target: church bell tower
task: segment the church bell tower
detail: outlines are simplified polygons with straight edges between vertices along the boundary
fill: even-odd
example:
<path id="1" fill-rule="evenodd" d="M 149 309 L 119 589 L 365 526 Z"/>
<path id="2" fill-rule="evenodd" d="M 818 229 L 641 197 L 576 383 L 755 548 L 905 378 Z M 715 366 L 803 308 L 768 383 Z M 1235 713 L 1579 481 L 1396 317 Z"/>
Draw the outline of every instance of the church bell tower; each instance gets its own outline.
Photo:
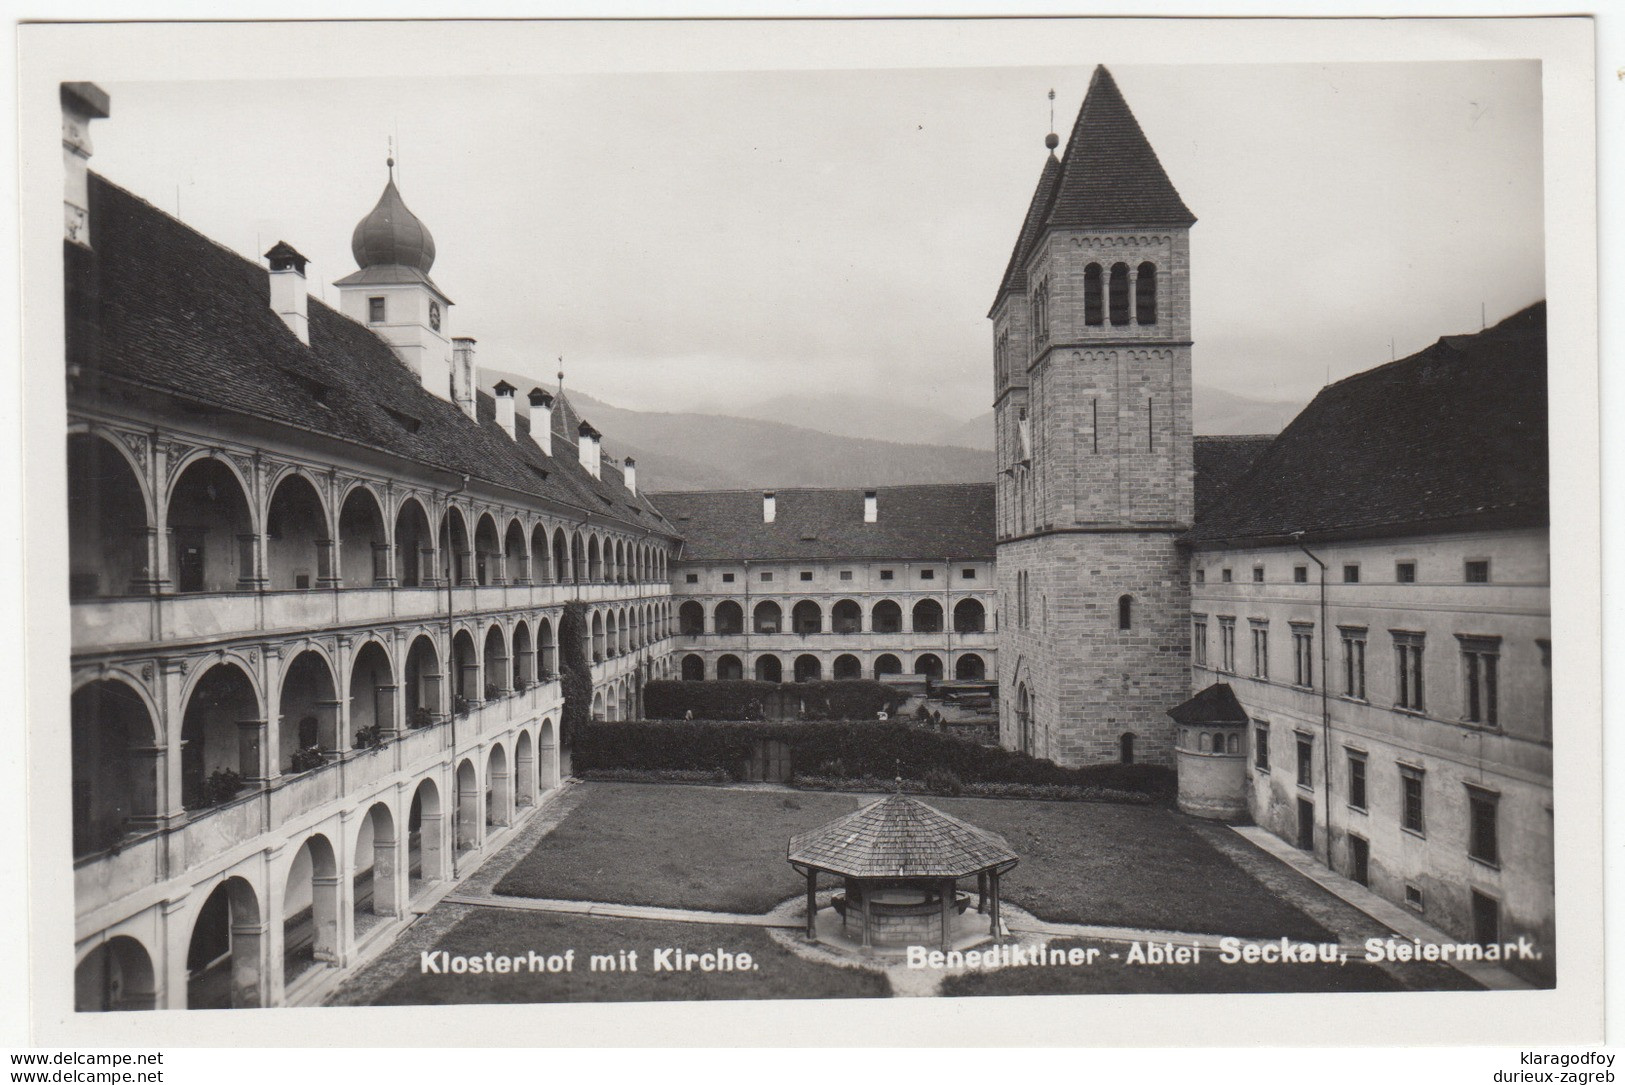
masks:
<path id="1" fill-rule="evenodd" d="M 1002 744 L 1068 765 L 1131 761 L 1173 764 L 1173 728 L 1165 712 L 1185 699 L 1188 688 L 1189 564 L 1176 544 L 1193 519 L 1193 490 L 1189 231 L 1195 219 L 1178 195 L 1108 70 L 1097 67 L 1061 158 L 1055 135 L 992 310 L 996 385 L 997 565 L 1004 616 L 999 657 Z"/>

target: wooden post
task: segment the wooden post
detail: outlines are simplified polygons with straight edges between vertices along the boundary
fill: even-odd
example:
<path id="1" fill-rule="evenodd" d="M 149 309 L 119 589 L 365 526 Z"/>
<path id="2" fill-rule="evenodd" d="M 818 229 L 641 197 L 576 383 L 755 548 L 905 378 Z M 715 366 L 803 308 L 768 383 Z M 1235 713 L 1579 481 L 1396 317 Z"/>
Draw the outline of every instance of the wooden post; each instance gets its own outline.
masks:
<path id="1" fill-rule="evenodd" d="M 862 915 L 862 932 L 861 944 L 863 950 L 866 954 L 872 952 L 872 943 L 869 912 L 866 888 L 862 883 L 858 883 Z M 849 891 L 848 898 L 848 907 L 851 908 L 851 895 Z"/>
<path id="2" fill-rule="evenodd" d="M 809 942 L 818 942 L 815 924 L 816 910 L 816 869 L 808 867 L 806 874 L 806 904 L 807 920 L 806 932 Z"/>
<path id="3" fill-rule="evenodd" d="M 1000 940 L 1000 895 L 999 888 L 1000 876 L 996 869 L 989 872 L 991 888 L 991 905 L 990 932 L 996 942 Z"/>
<path id="4" fill-rule="evenodd" d="M 951 879 L 945 879 L 941 886 L 941 934 L 942 948 L 946 951 L 951 948 L 951 916 L 953 908 L 956 903 L 956 882 Z"/>
<path id="5" fill-rule="evenodd" d="M 988 898 L 988 877 L 987 870 L 978 872 L 978 903 L 977 910 L 979 914 L 985 914 L 987 910 Z"/>

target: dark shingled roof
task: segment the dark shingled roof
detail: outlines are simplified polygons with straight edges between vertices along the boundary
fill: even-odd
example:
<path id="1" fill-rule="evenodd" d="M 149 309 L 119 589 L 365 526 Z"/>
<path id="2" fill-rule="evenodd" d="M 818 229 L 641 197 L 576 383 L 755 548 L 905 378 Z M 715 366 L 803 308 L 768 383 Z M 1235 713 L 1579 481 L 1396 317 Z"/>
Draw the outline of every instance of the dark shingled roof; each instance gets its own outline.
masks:
<path id="1" fill-rule="evenodd" d="M 547 456 L 530 440 L 528 418 L 517 418 L 517 440 L 509 439 L 495 421 L 494 401 L 482 392 L 476 402 L 478 425 L 453 404 L 430 393 L 383 341 L 366 328 L 313 298 L 308 303 L 310 345 L 304 345 L 269 307 L 268 272 L 93 173 L 89 183 L 95 253 L 66 242 L 69 363 L 77 368 L 75 395 L 151 399 L 164 409 L 242 414 L 404 458 L 422 465 L 580 508 L 627 525 L 673 534 L 647 499 L 629 493 L 612 464 L 595 480 L 578 463 L 575 432 L 560 432 L 568 411 L 553 412 L 553 457 Z"/>
<path id="2" fill-rule="evenodd" d="M 973 826 L 903 794 L 894 794 L 820 827 L 791 837 L 787 854 L 789 863 L 854 878 L 958 878 L 996 867 L 1006 871 L 1020 861 L 1001 835 Z"/>
<path id="3" fill-rule="evenodd" d="M 1417 354 L 1348 378 L 1324 389 L 1268 447 L 1248 471 L 1202 513 L 1187 539 L 1199 545 L 1281 538 L 1299 530 L 1311 537 L 1334 538 L 1544 525 L 1549 522 L 1545 302 L 1539 302 L 1478 334 L 1447 336 Z"/>
<path id="4" fill-rule="evenodd" d="M 1249 722 L 1249 716 L 1227 683 L 1214 683 L 1181 704 L 1166 712 L 1176 723 L 1189 725 L 1212 724 L 1245 724 Z"/>
<path id="5" fill-rule="evenodd" d="M 1256 435 L 1198 435 L 1194 437 L 1194 505 L 1198 523 L 1204 510 L 1221 496 L 1238 478 L 1242 477 L 1275 438 L 1272 434 Z"/>
<path id="6" fill-rule="evenodd" d="M 995 495 L 993 482 L 881 487 L 877 489 L 877 523 L 864 523 L 865 489 L 782 489 L 775 491 L 775 522 L 763 523 L 763 491 L 710 491 L 654 493 L 649 497 L 686 541 L 681 560 L 702 561 L 745 560 L 994 560 Z"/>
<path id="7" fill-rule="evenodd" d="M 1045 227 L 1187 227 L 1197 221 L 1178 194 L 1106 67 L 1097 65 L 1064 153 L 1061 175 L 1046 218 Z"/>
<path id="8" fill-rule="evenodd" d="M 994 302 L 994 308 L 1008 292 L 1024 292 L 1027 287 L 1026 261 L 1028 256 L 1042 233 L 1045 216 L 1061 173 L 1061 164 L 1052 152 L 1047 157 Z"/>

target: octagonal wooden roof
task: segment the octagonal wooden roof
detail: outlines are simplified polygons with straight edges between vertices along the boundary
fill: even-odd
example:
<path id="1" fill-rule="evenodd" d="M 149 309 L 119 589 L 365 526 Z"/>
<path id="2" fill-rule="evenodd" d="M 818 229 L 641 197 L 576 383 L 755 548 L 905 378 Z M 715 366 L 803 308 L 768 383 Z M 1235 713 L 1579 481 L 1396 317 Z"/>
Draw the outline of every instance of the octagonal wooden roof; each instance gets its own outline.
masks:
<path id="1" fill-rule="evenodd" d="M 971 825 L 908 796 L 893 794 L 818 828 L 792 836 L 788 848 L 787 861 L 800 868 L 813 868 L 853 878 L 957 878 L 994 868 L 1006 871 L 1020 861 L 1001 835 Z"/>

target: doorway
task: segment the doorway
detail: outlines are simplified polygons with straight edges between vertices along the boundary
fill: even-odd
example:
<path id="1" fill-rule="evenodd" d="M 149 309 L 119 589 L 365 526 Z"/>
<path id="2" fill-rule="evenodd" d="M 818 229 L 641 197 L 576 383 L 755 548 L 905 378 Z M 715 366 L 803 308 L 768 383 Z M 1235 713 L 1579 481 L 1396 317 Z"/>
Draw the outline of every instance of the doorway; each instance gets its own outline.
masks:
<path id="1" fill-rule="evenodd" d="M 1298 820 L 1298 833 L 1297 846 L 1302 850 L 1314 851 L 1314 805 L 1311 801 L 1299 798 L 1297 802 Z"/>

